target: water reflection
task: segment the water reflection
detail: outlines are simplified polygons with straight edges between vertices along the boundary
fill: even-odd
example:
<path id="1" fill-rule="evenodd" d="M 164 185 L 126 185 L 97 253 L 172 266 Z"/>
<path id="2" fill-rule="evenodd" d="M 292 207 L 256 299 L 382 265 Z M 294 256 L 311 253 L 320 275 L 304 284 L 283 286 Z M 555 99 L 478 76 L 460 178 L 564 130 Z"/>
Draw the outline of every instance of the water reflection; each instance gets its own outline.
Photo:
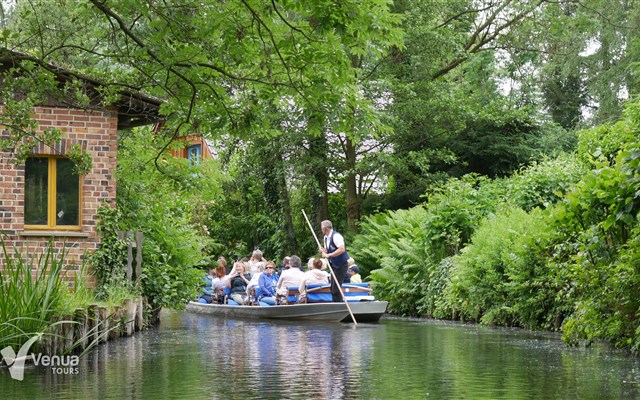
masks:
<path id="1" fill-rule="evenodd" d="M 175 398 L 198 399 L 476 399 L 567 399 L 639 398 L 640 360 L 623 353 L 600 348 L 578 349 L 564 347 L 557 335 L 532 333 L 515 330 L 484 328 L 432 321 L 385 318 L 378 324 L 348 324 L 237 320 L 229 320 L 180 312 L 164 312 L 161 327 L 135 336 L 102 345 L 81 361 L 76 375 L 55 375 L 43 368 L 27 368 L 24 382 L 13 381 L 6 370 L 0 371 L 0 394 L 7 399 L 35 398 L 86 399 L 102 398 L 153 399 Z"/>

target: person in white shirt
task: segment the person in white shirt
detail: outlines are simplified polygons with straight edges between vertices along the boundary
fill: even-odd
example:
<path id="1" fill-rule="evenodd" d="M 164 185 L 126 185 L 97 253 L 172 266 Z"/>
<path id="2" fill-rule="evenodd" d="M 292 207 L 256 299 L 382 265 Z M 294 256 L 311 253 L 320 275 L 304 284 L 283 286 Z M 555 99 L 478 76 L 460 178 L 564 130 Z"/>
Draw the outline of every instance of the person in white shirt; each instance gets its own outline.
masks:
<path id="1" fill-rule="evenodd" d="M 291 286 L 299 286 L 301 281 L 304 276 L 304 272 L 301 271 L 301 258 L 295 255 L 292 255 L 289 262 L 290 268 L 283 271 L 282 272 L 278 281 L 276 292 L 278 297 L 284 296 L 284 297 L 288 296 L 288 288 Z"/>
<path id="2" fill-rule="evenodd" d="M 259 285 L 260 276 L 264 273 L 265 267 L 265 263 L 258 263 L 256 273 L 252 274 L 250 281 L 247 286 L 247 295 L 250 303 L 254 303 L 257 302 L 256 290 Z"/>
<path id="3" fill-rule="evenodd" d="M 306 302 L 306 284 L 326 283 L 325 284 L 329 283 L 329 273 L 322 270 L 323 264 L 322 260 L 318 258 L 315 259 L 313 258 L 312 267 L 309 271 L 305 272 L 299 287 L 299 291 L 300 295 L 299 300 L 300 303 Z"/>
<path id="4" fill-rule="evenodd" d="M 257 274 L 261 271 L 264 271 L 264 267 L 267 261 L 264 259 L 262 251 L 257 249 L 253 251 L 252 256 L 248 262 L 249 269 L 247 272 L 251 274 L 252 277 Z"/>

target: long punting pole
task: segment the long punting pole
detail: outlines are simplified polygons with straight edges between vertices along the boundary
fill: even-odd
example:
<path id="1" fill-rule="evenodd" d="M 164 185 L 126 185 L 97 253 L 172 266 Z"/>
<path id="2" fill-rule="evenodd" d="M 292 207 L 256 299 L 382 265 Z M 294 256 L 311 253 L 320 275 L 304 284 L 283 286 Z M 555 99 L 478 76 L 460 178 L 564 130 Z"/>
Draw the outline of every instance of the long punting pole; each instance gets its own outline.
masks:
<path id="1" fill-rule="evenodd" d="M 356 319 L 348 303 L 344 294 L 341 289 L 341 282 L 337 282 L 337 280 L 333 270 L 331 266 L 329 266 L 330 273 L 334 281 L 337 285 L 340 291 L 343 300 L 348 310 L 354 324 L 357 325 Z M 303 208 L 302 212 L 309 227 L 319 248 L 322 247 L 314 230 Z"/>

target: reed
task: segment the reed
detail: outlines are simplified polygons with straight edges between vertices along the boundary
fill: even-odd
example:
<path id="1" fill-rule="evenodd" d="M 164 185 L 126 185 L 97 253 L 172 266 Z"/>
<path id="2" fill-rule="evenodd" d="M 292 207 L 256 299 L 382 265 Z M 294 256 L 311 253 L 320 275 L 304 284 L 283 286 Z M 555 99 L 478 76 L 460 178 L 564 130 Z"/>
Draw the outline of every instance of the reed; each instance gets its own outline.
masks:
<path id="1" fill-rule="evenodd" d="M 63 249 L 56 253 L 51 240 L 43 252 L 37 255 L 29 255 L 28 250 L 24 256 L 14 248 L 12 252 L 7 249 L 4 239 L 0 238 L 0 243 L 3 254 L 4 267 L 0 269 L 0 348 L 7 346 L 18 348 L 32 337 L 43 332 L 50 325 L 53 316 L 60 313 L 63 300 L 68 290 L 67 285 L 61 279 L 66 253 Z"/>

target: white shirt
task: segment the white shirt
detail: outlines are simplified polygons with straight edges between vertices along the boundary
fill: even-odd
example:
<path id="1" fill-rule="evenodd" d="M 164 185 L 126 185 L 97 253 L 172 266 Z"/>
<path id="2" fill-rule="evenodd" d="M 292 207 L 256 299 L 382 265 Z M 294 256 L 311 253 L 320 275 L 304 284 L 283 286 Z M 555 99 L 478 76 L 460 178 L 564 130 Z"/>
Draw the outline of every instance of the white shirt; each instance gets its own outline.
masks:
<path id="1" fill-rule="evenodd" d="M 258 273 L 259 271 L 260 265 L 262 264 L 264 265 L 265 263 L 261 261 L 256 261 L 252 259 L 253 260 L 250 260 L 248 264 L 249 266 L 249 271 L 248 271 L 251 275 L 252 277 Z"/>
<path id="2" fill-rule="evenodd" d="M 325 283 L 329 283 L 329 274 L 323 270 L 313 269 L 306 272 L 305 273 L 299 286 L 299 292 L 301 296 L 306 294 L 306 284 Z"/>
<path id="3" fill-rule="evenodd" d="M 250 281 L 248 285 L 247 286 L 247 293 L 249 293 L 249 289 L 253 286 L 257 287 L 258 285 L 259 287 L 259 279 L 263 272 L 258 272 L 253 275 L 252 276 Z"/>
<path id="4" fill-rule="evenodd" d="M 324 236 L 325 248 L 325 249 L 329 250 L 329 243 L 331 235 L 333 234 L 333 242 L 337 249 L 338 248 L 345 245 L 344 239 L 342 235 L 339 233 L 332 230 L 331 230 L 328 235 Z"/>
<path id="5" fill-rule="evenodd" d="M 286 289 L 290 286 L 299 286 L 301 281 L 304 276 L 304 272 L 297 268 L 290 267 L 289 269 L 282 271 L 281 275 L 277 284 L 278 289 L 282 288 Z"/>

